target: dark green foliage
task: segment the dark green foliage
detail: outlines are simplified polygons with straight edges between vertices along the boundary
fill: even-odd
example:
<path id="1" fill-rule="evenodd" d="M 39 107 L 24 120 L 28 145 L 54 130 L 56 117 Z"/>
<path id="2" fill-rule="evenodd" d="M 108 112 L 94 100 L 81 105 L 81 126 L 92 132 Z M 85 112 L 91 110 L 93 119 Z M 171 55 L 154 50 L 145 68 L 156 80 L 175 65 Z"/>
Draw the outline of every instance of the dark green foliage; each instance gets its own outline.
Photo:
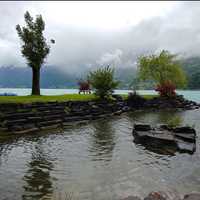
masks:
<path id="1" fill-rule="evenodd" d="M 114 80 L 114 69 L 108 66 L 106 67 L 97 69 L 97 70 L 89 72 L 88 79 L 90 83 L 94 89 L 95 90 L 95 94 L 101 98 L 106 98 L 110 96 L 113 92 L 114 88 L 115 90 L 119 84 L 119 82 Z"/>
<path id="2" fill-rule="evenodd" d="M 131 93 L 129 93 L 127 100 L 128 105 L 132 107 L 137 107 L 135 108 L 141 107 L 143 106 L 146 100 L 145 98 L 139 95 L 135 92 Z"/>
<path id="3" fill-rule="evenodd" d="M 187 75 L 188 79 L 188 88 L 191 89 L 200 89 L 200 58 L 198 57 L 191 57 L 193 58 L 188 58 L 181 61 L 183 68 Z"/>
<path id="4" fill-rule="evenodd" d="M 22 42 L 21 50 L 23 57 L 25 57 L 29 66 L 32 68 L 33 73 L 32 90 L 32 94 L 37 95 L 41 94 L 40 93 L 40 69 L 45 59 L 49 53 L 50 49 L 50 45 L 47 45 L 46 40 L 43 35 L 43 31 L 45 30 L 45 24 L 43 20 L 41 15 L 36 16 L 35 22 L 29 13 L 28 11 L 27 11 L 24 16 L 26 26 L 22 27 L 19 25 L 16 26 L 16 28 L 18 35 Z"/>
<path id="5" fill-rule="evenodd" d="M 175 85 L 177 87 L 184 87 L 186 84 L 186 76 L 184 72 L 181 67 L 181 63 L 177 60 L 177 56 L 172 54 L 170 54 L 170 52 L 164 50 L 158 55 L 143 56 L 139 58 L 138 68 L 139 70 L 139 76 L 141 80 L 151 80 L 155 81 L 156 84 L 160 84 L 161 85 L 167 81 L 169 81 Z"/>

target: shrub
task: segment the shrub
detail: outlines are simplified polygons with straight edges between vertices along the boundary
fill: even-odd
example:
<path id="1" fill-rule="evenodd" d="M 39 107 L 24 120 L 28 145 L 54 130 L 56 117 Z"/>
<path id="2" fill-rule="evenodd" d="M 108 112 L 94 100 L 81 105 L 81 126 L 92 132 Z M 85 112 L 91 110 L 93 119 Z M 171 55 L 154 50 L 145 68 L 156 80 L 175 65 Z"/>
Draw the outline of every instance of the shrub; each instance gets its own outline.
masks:
<path id="1" fill-rule="evenodd" d="M 170 128 L 174 128 L 181 125 L 182 121 L 182 120 L 179 116 L 176 116 L 172 117 L 169 121 L 168 119 L 167 124 Z"/>
<path id="2" fill-rule="evenodd" d="M 90 72 L 88 76 L 88 80 L 89 80 L 91 84 L 94 89 L 95 94 L 101 98 L 107 98 L 112 94 L 114 89 L 116 89 L 119 83 L 119 82 L 114 80 L 114 69 L 107 66 L 107 67 L 96 69 L 98 70 L 92 71 Z"/>
<path id="3" fill-rule="evenodd" d="M 181 64 L 177 57 L 177 55 L 174 55 L 167 51 L 163 50 L 158 55 L 156 54 L 151 55 L 147 56 L 141 56 L 138 60 L 138 74 L 140 79 L 144 81 L 146 81 L 144 80 L 154 81 L 154 83 L 158 84 L 157 90 L 161 96 L 171 96 L 175 95 L 175 88 L 179 88 L 184 87 L 186 86 L 187 80 L 186 75 L 181 66 Z"/>
<path id="4" fill-rule="evenodd" d="M 159 96 L 166 97 L 172 97 L 176 95 L 175 88 L 176 90 L 176 86 L 170 81 L 165 81 L 164 83 L 160 84 L 158 84 L 157 88 L 154 90 L 159 91 L 157 92 L 161 95 Z"/>
<path id="5" fill-rule="evenodd" d="M 129 93 L 127 100 L 128 105 L 134 107 L 132 106 L 136 107 L 140 107 L 143 106 L 146 100 L 144 99 L 146 98 L 144 98 L 136 93 L 137 92 L 132 92 L 134 93 Z"/>

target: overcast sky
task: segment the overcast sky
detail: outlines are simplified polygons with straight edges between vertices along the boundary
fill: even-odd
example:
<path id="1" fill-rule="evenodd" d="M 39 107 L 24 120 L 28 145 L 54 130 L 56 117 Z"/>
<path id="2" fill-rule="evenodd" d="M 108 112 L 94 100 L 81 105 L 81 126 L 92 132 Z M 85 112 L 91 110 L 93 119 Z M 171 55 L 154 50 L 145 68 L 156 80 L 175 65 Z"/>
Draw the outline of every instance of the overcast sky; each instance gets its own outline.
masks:
<path id="1" fill-rule="evenodd" d="M 158 52 L 163 49 L 186 56 L 196 56 L 200 55 L 200 2 L 157 2 L 110 2 L 106 1 L 102 2 L 21 2 L 17 1 L 13 2 L 4 2 L 0 1 L 0 66 L 15 66 L 22 67 L 26 66 L 26 62 L 22 57 L 20 51 L 20 42 L 15 29 L 16 24 L 24 24 L 23 14 L 27 10 L 35 17 L 36 14 L 42 14 L 46 24 L 45 36 L 49 41 L 52 37 L 57 42 L 51 47 L 51 51 L 46 62 L 47 65 L 53 65 L 65 71 L 82 70 L 99 66 L 106 64 L 110 64 L 116 67 L 134 67 L 137 56 L 154 52 Z"/>

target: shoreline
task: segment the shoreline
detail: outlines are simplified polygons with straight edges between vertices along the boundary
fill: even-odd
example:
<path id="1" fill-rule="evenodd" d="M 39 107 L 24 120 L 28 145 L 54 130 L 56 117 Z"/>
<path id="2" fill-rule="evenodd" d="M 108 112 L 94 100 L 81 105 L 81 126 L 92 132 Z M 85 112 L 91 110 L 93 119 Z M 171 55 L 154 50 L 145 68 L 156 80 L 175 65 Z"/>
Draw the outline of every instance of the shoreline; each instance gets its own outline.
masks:
<path id="1" fill-rule="evenodd" d="M 49 130 L 57 128 L 63 128 L 67 125 L 71 123 L 97 119 L 102 118 L 111 117 L 115 115 L 119 115 L 124 112 L 128 109 L 122 101 L 118 102 L 109 102 L 87 101 L 68 101 L 64 102 L 40 102 L 20 104 L 21 103 L 0 103 L 0 120 L 1 124 L 0 128 L 0 132 L 14 135 L 31 133 L 45 130 Z"/>
<path id="2" fill-rule="evenodd" d="M 4 133 L 14 135 L 23 134 L 27 134 L 47 130 L 55 129 L 59 128 L 63 128 L 71 123 L 78 122 L 89 121 L 104 118 L 111 117 L 115 115 L 120 115 L 125 112 L 133 111 L 138 110 L 149 110 L 178 109 L 185 110 L 198 109 L 200 105 L 192 101 L 186 100 L 181 97 L 177 97 L 171 100 L 169 99 L 164 99 L 157 97 L 146 99 L 140 96 L 136 96 L 129 100 L 124 99 L 120 96 L 116 95 L 116 100 L 104 100 L 99 101 L 95 100 L 73 101 L 63 101 L 59 102 L 57 101 L 43 102 L 21 103 L 0 103 L 0 133 Z"/>

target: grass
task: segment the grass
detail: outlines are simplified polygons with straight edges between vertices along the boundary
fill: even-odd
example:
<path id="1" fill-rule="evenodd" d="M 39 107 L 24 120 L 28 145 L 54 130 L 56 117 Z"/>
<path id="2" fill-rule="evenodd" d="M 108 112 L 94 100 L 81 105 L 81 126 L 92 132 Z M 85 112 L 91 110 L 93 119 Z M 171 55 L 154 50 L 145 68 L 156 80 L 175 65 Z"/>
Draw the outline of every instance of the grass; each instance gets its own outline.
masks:
<path id="1" fill-rule="evenodd" d="M 40 102 L 47 102 L 56 101 L 60 102 L 67 101 L 83 101 L 92 100 L 96 98 L 93 94 L 87 94 L 83 95 L 75 94 L 68 94 L 64 95 L 46 95 L 36 96 L 32 95 L 24 96 L 0 96 L 0 103 L 23 103 Z"/>
<path id="2" fill-rule="evenodd" d="M 159 96 L 157 95 L 142 95 L 145 99 L 149 100 L 154 98 Z"/>
<path id="3" fill-rule="evenodd" d="M 93 94 L 66 94 L 64 95 L 46 95 L 36 96 L 32 95 L 24 96 L 0 96 L 0 103 L 24 103 L 41 102 L 47 102 L 56 101 L 60 102 L 67 101 L 83 101 L 94 100 L 98 98 Z M 151 99 L 155 97 L 157 95 L 142 95 L 143 97 L 147 99 Z M 121 96 L 125 99 L 129 96 L 127 95 L 123 95 Z"/>
<path id="4" fill-rule="evenodd" d="M 143 97 L 148 100 L 152 99 L 156 97 L 158 97 L 158 95 L 151 95 L 147 94 L 149 95 L 140 95 Z M 120 95 L 124 98 L 122 99 L 127 99 L 129 97 L 127 96 L 129 95 L 125 94 Z"/>

